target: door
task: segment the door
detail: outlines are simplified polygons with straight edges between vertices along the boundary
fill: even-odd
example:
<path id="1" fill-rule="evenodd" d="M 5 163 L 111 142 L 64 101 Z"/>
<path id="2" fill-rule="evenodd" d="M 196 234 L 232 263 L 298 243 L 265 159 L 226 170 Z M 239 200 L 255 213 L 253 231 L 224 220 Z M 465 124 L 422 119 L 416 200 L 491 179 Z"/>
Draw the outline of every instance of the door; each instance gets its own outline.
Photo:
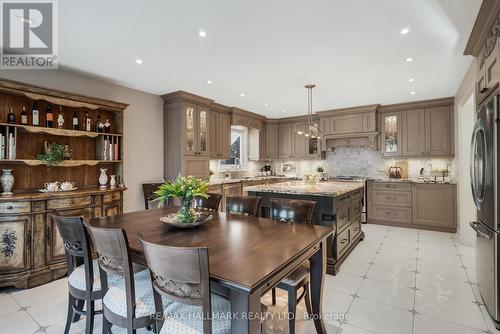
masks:
<path id="1" fill-rule="evenodd" d="M 0 273 L 17 272 L 30 269 L 31 261 L 31 243 L 32 238 L 31 223 L 31 216 L 12 216 L 10 217 L 4 217 L 0 219 Z"/>
<path id="2" fill-rule="evenodd" d="M 195 135 L 196 141 L 196 155 L 209 156 L 209 144 L 208 123 L 209 113 L 207 108 L 201 106 L 197 106 L 196 113 L 197 120 L 196 121 L 196 137 Z"/>
<path id="3" fill-rule="evenodd" d="M 382 114 L 382 152 L 384 156 L 396 156 L 401 155 L 401 145 L 400 141 L 401 133 L 401 115 L 400 111 L 395 113 L 390 113 Z"/>
<path id="4" fill-rule="evenodd" d="M 294 139 L 293 144 L 293 157 L 298 159 L 307 157 L 306 156 L 306 144 L 307 138 L 303 135 L 298 134 L 297 131 L 298 130 L 304 127 L 304 124 L 294 124 L 293 127 L 293 131 L 292 135 Z"/>
<path id="5" fill-rule="evenodd" d="M 65 257 L 65 252 L 63 240 L 50 214 L 47 214 L 46 237 L 46 244 L 47 250 L 46 254 L 47 260 L 47 264 L 56 263 L 64 261 Z M 91 219 L 93 210 L 90 206 L 89 208 L 73 209 L 57 211 L 57 213 L 63 216 L 81 216 L 87 221 Z"/>
<path id="6" fill-rule="evenodd" d="M 451 132 L 452 122 L 451 107 L 447 106 L 437 107 L 429 108 L 425 110 L 426 132 L 426 154 L 432 156 L 444 156 L 451 155 Z"/>
<path id="7" fill-rule="evenodd" d="M 420 156 L 425 155 L 425 112 L 424 108 L 419 110 L 414 110 L 406 111 L 402 113 L 402 131 L 403 135 L 402 142 L 402 154 L 409 156 Z"/>
<path id="8" fill-rule="evenodd" d="M 494 172 L 497 158 L 496 146 L 494 141 L 496 136 L 496 126 L 495 122 L 498 102 L 498 97 L 494 95 L 477 113 L 477 120 L 473 132 L 471 144 L 471 158 L 470 167 L 472 192 L 474 201 L 477 208 L 477 214 L 479 222 L 484 224 L 494 230 L 499 230 L 495 220 L 495 204 L 494 191 L 496 184 Z"/>
<path id="9" fill-rule="evenodd" d="M 284 124 L 279 124 L 278 129 L 278 136 L 279 141 L 278 145 L 279 149 L 279 158 L 286 159 L 293 157 L 292 134 L 292 124 L 288 123 L 282 123 Z"/>
<path id="10" fill-rule="evenodd" d="M 225 159 L 229 159 L 231 155 L 231 122 L 229 114 L 219 113 L 218 120 L 218 151 L 219 157 Z"/>

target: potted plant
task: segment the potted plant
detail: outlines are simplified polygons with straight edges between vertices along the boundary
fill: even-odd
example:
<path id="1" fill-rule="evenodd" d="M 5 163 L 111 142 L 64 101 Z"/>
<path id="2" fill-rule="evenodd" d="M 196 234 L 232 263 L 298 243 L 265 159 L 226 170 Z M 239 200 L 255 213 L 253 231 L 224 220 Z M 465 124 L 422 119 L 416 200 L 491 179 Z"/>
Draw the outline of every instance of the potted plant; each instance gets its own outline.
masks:
<path id="1" fill-rule="evenodd" d="M 196 214 L 192 206 L 192 202 L 195 197 L 199 197 L 208 198 L 207 189 L 208 191 L 208 182 L 204 181 L 193 176 L 184 177 L 179 174 L 175 180 L 171 181 L 167 181 L 159 187 L 157 191 L 154 194 L 159 204 L 159 208 L 171 198 L 179 198 L 181 202 L 181 205 L 177 214 L 177 219 L 180 224 L 191 224 L 195 222 Z"/>
<path id="2" fill-rule="evenodd" d="M 64 161 L 66 154 L 66 148 L 64 144 L 55 143 L 46 144 L 45 152 L 37 155 L 36 158 L 41 161 L 45 163 L 49 167 L 58 166 Z"/>

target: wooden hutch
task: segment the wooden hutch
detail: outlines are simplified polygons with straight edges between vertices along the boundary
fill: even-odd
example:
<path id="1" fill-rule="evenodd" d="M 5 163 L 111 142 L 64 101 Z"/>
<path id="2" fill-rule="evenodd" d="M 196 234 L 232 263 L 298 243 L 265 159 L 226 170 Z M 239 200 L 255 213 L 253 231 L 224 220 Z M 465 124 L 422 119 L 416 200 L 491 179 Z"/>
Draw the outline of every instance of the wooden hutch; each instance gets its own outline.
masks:
<path id="1" fill-rule="evenodd" d="M 0 159 L 0 169 L 11 169 L 15 180 L 12 195 L 0 196 L 0 286 L 12 286 L 26 288 L 40 285 L 66 275 L 66 266 L 63 242 L 51 218 L 51 214 L 82 216 L 86 218 L 115 215 L 121 213 L 123 208 L 123 111 L 127 104 L 83 96 L 7 80 L 0 79 L 0 133 L 15 140 L 15 153 L 6 155 L 0 152 L 0 157 L 9 159 Z M 37 155 L 44 152 L 44 142 L 67 144 L 71 152 L 71 158 L 57 166 L 48 168 L 42 161 L 36 159 Z M 75 182 L 76 191 L 45 193 L 38 191 L 44 188 L 45 182 L 61 182 L 68 181 Z M 106 190 L 100 190 L 98 180 L 101 168 L 106 168 L 108 176 L 117 175 L 117 186 L 111 190 L 109 183 Z M 99 115 L 103 122 L 108 119 L 111 124 L 108 134 L 95 132 L 95 123 Z M 51 104 L 54 115 L 53 127 L 46 128 L 46 112 L 47 104 Z M 32 126 L 32 106 L 35 101 L 40 112 L 39 126 Z M 113 154 L 103 155 L 103 147 L 109 143 L 116 144 Z M 87 113 L 91 120 L 92 131 L 84 131 L 83 123 Z M 21 124 L 21 112 L 23 105 L 28 113 L 28 125 Z M 79 130 L 72 130 L 72 117 L 76 114 L 79 121 Z M 15 124 L 8 124 L 8 114 L 11 107 L 15 115 Z M 62 127 L 58 128 L 57 118 L 59 114 L 63 115 L 65 121 Z"/>

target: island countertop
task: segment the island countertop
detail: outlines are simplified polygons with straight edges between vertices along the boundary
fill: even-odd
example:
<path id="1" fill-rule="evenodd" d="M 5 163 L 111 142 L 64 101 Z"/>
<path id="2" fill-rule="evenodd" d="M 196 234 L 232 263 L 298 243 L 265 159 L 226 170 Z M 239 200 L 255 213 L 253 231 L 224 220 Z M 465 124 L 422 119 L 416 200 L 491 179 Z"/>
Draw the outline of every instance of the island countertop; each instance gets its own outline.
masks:
<path id="1" fill-rule="evenodd" d="M 359 189 L 364 187 L 364 182 L 352 181 L 330 181 L 320 182 L 313 184 L 300 181 L 291 181 L 287 182 L 283 182 L 272 184 L 268 184 L 246 187 L 243 190 L 247 192 L 265 192 L 274 193 L 291 194 L 315 196 L 334 197 Z"/>

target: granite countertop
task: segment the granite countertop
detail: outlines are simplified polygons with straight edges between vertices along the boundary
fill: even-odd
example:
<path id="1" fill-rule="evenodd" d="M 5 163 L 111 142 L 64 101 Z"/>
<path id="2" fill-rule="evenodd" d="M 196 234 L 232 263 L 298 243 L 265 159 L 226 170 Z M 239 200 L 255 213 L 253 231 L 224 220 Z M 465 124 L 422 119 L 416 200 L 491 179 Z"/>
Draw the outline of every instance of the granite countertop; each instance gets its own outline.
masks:
<path id="1" fill-rule="evenodd" d="M 290 194 L 308 195 L 315 196 L 335 197 L 364 187 L 364 182 L 360 181 L 351 181 L 347 182 L 343 181 L 334 181 L 320 182 L 312 184 L 301 181 L 290 181 L 278 183 L 254 186 L 244 188 L 244 191 L 259 192 L 281 193 Z"/>
<path id="2" fill-rule="evenodd" d="M 452 180 L 447 181 L 443 181 L 438 178 L 438 180 L 437 181 L 414 178 L 408 179 L 401 179 L 381 178 L 368 178 L 367 181 L 378 182 L 382 182 L 386 183 L 390 182 L 399 183 L 417 183 L 422 184 L 420 183 L 429 184 L 456 184 L 456 181 Z"/>
<path id="3" fill-rule="evenodd" d="M 285 179 L 285 177 L 283 176 L 257 176 L 253 177 L 247 177 L 231 179 L 211 179 L 209 182 L 209 186 L 227 184 L 242 182 L 247 181 L 270 180 L 268 179 Z"/>

